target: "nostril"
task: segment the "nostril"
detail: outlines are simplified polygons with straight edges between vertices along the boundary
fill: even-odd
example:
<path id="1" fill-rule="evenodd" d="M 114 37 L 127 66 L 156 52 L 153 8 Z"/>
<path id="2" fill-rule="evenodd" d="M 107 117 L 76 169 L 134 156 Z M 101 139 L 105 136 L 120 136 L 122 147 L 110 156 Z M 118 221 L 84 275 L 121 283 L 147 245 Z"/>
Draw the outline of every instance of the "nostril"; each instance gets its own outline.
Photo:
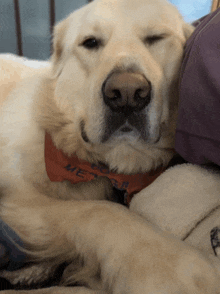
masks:
<path id="1" fill-rule="evenodd" d="M 149 95 L 150 91 L 149 87 L 144 87 L 146 88 L 138 89 L 135 91 L 135 97 L 141 98 L 145 98 Z"/>
<path id="2" fill-rule="evenodd" d="M 147 102 L 150 98 L 151 91 L 151 87 L 149 86 L 150 87 L 146 87 L 141 89 L 137 89 L 135 92 L 134 97 L 134 101 L 138 102 L 139 101 L 141 102 L 142 101 L 146 103 L 147 103 Z"/>
<path id="3" fill-rule="evenodd" d="M 121 96 L 122 96 L 120 91 L 115 89 L 112 91 L 114 95 L 113 95 L 112 99 L 116 100 L 121 98 Z"/>

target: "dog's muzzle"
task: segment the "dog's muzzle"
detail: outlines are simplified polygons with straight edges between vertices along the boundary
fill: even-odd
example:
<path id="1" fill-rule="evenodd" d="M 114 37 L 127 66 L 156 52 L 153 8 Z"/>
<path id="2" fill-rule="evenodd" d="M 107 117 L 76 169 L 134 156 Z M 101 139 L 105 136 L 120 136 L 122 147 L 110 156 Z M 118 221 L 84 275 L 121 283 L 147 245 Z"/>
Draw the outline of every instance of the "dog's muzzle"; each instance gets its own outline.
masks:
<path id="1" fill-rule="evenodd" d="M 125 72 L 115 72 L 108 77 L 105 81 L 102 86 L 102 93 L 105 104 L 114 112 L 118 112 L 124 114 L 122 115 L 128 116 L 134 112 L 138 112 L 142 110 L 150 103 L 151 97 L 151 84 L 143 75 L 139 73 Z"/>
<path id="2" fill-rule="evenodd" d="M 148 122 L 147 113 L 144 109 L 150 104 L 152 90 L 151 83 L 147 80 L 143 74 L 137 72 L 121 71 L 113 71 L 106 79 L 103 83 L 101 88 L 103 100 L 107 108 L 105 114 L 105 119 L 102 128 L 102 134 L 100 138 L 100 142 L 105 143 L 114 135 L 116 138 L 120 137 L 126 139 L 132 140 L 141 138 L 145 143 L 148 139 L 149 135 L 147 126 Z M 88 143 L 90 142 L 85 129 L 85 124 L 82 120 L 81 125 L 81 135 L 84 141 Z"/>

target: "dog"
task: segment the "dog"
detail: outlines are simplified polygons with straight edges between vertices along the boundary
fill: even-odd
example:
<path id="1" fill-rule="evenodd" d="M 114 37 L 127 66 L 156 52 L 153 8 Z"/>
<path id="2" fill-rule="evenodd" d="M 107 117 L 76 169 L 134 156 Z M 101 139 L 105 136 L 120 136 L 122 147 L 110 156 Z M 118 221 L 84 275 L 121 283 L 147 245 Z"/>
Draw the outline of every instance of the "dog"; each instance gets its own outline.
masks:
<path id="1" fill-rule="evenodd" d="M 12 283 L 29 284 L 50 276 L 61 263 L 69 263 L 63 275 L 59 286 L 78 284 L 78 287 L 56 287 L 28 291 L 27 293 L 160 293 L 217 294 L 219 290 L 219 279 L 214 266 L 204 254 L 170 234 L 153 225 L 135 209 L 139 193 L 147 193 L 147 188 L 136 186 L 128 193 L 135 195 L 131 201 L 131 208 L 113 202 L 114 186 L 121 190 L 129 188 L 128 177 L 133 177 L 135 184 L 141 175 L 148 176 L 153 172 L 155 177 L 166 167 L 174 154 L 173 148 L 178 104 L 178 80 L 185 42 L 194 29 L 185 23 L 176 8 L 164 0 L 96 0 L 71 14 L 55 27 L 52 58 L 45 68 L 28 70 L 32 73 L 21 77 L 14 82 L 2 99 L 0 117 L 0 155 L 1 218 L 19 235 L 25 245 L 23 249 L 32 265 L 13 272 L 2 272 L 0 276 L 7 277 Z M 114 180 L 114 174 L 126 176 L 124 181 Z M 10 290 L 2 293 L 15 293 L 18 291 Z"/>

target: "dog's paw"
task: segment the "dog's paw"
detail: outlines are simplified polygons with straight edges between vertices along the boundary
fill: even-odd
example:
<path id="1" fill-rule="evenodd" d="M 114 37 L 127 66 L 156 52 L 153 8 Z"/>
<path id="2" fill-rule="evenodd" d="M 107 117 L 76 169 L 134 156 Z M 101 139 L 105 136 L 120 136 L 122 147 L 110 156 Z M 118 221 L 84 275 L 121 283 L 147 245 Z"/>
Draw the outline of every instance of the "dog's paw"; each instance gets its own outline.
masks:
<path id="1" fill-rule="evenodd" d="M 57 266 L 53 266 L 43 263 L 41 264 L 36 264 L 14 271 L 8 271 L 4 270 L 0 272 L 0 277 L 4 278 L 9 281 L 12 285 L 17 286 L 19 286 L 19 288 L 28 288 L 34 285 L 41 284 L 45 282 L 49 279 L 53 277 L 57 269 Z"/>
<path id="2" fill-rule="evenodd" d="M 177 293 L 182 294 L 217 294 L 219 290 L 219 278 L 214 267 L 199 253 L 193 249 L 184 245 L 179 242 L 175 242 L 169 246 L 166 241 L 162 244 L 156 240 L 153 246 L 146 242 L 145 245 L 143 239 L 132 248 L 133 254 L 124 257 L 121 265 L 118 269 L 117 275 L 113 280 L 112 288 L 114 294 L 121 293 L 132 294 L 136 293 L 141 294 L 152 293 L 175 294 Z"/>

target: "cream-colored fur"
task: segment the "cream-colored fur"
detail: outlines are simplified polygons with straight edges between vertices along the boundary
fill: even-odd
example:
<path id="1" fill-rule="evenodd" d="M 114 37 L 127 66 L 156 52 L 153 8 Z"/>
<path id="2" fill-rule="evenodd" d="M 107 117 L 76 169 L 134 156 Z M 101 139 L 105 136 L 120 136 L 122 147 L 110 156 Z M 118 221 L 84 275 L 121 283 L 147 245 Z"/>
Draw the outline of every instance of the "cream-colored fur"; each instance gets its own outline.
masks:
<path id="1" fill-rule="evenodd" d="M 14 273 L 2 272 L 1 275 L 8 278 L 13 282 L 29 283 L 33 280 L 42 279 L 46 272 L 51 270 L 64 261 L 72 262 L 63 274 L 62 285 L 77 282 L 84 284 L 88 288 L 53 288 L 45 290 L 34 290 L 29 293 L 101 293 L 194 294 L 219 294 L 219 276 L 211 260 L 182 241 L 152 225 L 146 220 L 148 212 L 143 213 L 140 208 L 142 200 L 138 203 L 139 197 L 146 196 L 142 203 L 146 206 L 147 188 L 134 198 L 132 205 L 134 212 L 117 204 L 106 201 L 111 192 L 109 181 L 104 178 L 78 185 L 50 182 L 45 169 L 44 156 L 44 143 L 45 131 L 49 132 L 56 146 L 68 154 L 76 153 L 78 157 L 96 163 L 100 161 L 121 173 L 132 173 L 149 171 L 161 165 L 167 165 L 173 154 L 174 133 L 178 101 L 176 89 L 185 41 L 192 31 L 191 27 L 184 22 L 174 6 L 163 0 L 97 0 L 72 14 L 56 26 L 54 37 L 54 53 L 48 66 L 43 69 L 29 69 L 24 66 L 21 70 L 28 74 L 22 75 L 20 68 L 13 60 L 7 61 L 3 56 L 3 78 L 1 70 L 1 83 L 4 89 L 5 96 L 1 98 L 0 121 L 0 158 L 1 218 L 10 225 L 25 242 L 29 258 L 35 260 L 38 264 L 29 269 L 22 269 Z M 101 93 L 102 85 L 112 71 L 136 72 L 147 78 L 152 83 L 152 94 L 150 104 L 144 109 L 145 119 L 143 126 L 148 133 L 147 140 L 142 140 L 137 132 L 122 134 L 115 132 L 103 143 L 102 138 L 106 131 L 109 110 L 103 101 Z M 96 38 L 100 43 L 98 48 L 88 49 L 82 44 L 89 38 Z M 162 224 L 162 228 L 175 234 L 169 226 L 170 213 L 167 217 L 167 225 Z M 12 68 L 12 76 L 4 78 L 4 68 L 8 69 Z M 149 42 L 149 37 L 161 37 L 155 42 Z M 156 189 L 162 194 L 159 177 Z M 83 132 L 88 138 L 87 143 L 83 137 Z M 4 293 L 15 293 L 15 291 L 5 291 Z M 155 221 L 157 225 L 161 225 L 161 221 Z M 12 80 L 12 87 L 7 83 Z"/>
<path id="2" fill-rule="evenodd" d="M 3 102 L 13 89 L 16 88 L 17 83 L 22 80 L 33 75 L 37 69 L 43 72 L 43 68 L 47 66 L 47 62 L 41 61 L 42 62 L 29 60 L 10 54 L 1 54 L 0 65 L 0 86 L 1 90 L 0 95 L 0 106 L 1 106 Z"/>

